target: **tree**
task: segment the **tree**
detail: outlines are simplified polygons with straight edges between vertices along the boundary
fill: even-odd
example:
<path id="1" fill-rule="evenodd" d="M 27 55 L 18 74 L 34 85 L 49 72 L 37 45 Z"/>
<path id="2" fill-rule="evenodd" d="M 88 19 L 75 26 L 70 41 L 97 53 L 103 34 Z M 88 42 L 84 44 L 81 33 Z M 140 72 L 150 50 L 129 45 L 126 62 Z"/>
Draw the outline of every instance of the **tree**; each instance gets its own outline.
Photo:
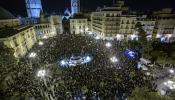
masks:
<path id="1" fill-rule="evenodd" d="M 139 39 L 139 43 L 142 50 L 141 51 L 143 52 L 141 52 L 145 58 L 150 59 L 152 59 L 151 53 L 153 50 L 153 44 L 152 46 L 153 42 L 151 41 L 147 41 L 147 35 L 145 31 L 144 32 L 143 27 L 139 21 L 138 23 L 136 23 L 135 27 L 138 33 Z"/>
<path id="2" fill-rule="evenodd" d="M 4 94 L 9 95 L 5 92 L 8 92 L 8 87 L 7 85 L 9 84 L 6 84 L 5 80 L 8 80 L 8 83 L 11 82 L 11 78 L 12 80 L 11 76 L 13 71 L 15 71 L 14 69 L 17 63 L 17 61 L 15 57 L 13 56 L 14 52 L 13 54 L 13 49 L 11 49 L 6 46 L 2 43 L 0 43 L 0 94 Z M 1 97 L 2 99 L 2 96 Z"/>
<path id="3" fill-rule="evenodd" d="M 175 100 L 175 92 L 172 93 L 168 95 L 171 99 L 171 100 Z"/>
<path id="4" fill-rule="evenodd" d="M 144 31 L 142 26 L 140 22 L 136 23 L 135 27 L 138 33 L 139 39 L 139 41 L 143 47 L 147 42 L 147 39 L 146 32 Z"/>
<path id="5" fill-rule="evenodd" d="M 14 52 L 13 49 L 11 49 L 1 43 L 0 46 L 0 79 L 4 79 L 5 78 L 7 74 L 9 74 L 17 63 L 17 61 L 15 57 L 13 56 Z M 1 81 L 2 83 L 2 80 Z"/>
<path id="6" fill-rule="evenodd" d="M 132 93 L 128 100 L 173 100 L 167 96 L 162 96 L 160 95 L 156 92 L 152 91 L 145 87 L 139 88 L 138 87 L 136 88 L 135 89 Z"/>

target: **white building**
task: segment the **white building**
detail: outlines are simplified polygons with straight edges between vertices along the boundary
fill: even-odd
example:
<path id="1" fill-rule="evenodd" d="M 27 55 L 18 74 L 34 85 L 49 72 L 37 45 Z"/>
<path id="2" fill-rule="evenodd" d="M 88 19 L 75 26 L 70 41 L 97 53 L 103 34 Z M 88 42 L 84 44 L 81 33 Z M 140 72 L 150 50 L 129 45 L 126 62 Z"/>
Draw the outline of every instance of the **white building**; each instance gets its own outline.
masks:
<path id="1" fill-rule="evenodd" d="M 92 28 L 92 32 L 93 32 L 99 35 L 103 38 L 105 39 L 116 38 L 120 39 L 126 37 L 134 32 L 134 30 L 136 22 L 136 17 L 135 15 L 131 15 L 127 14 L 128 10 L 128 8 L 124 6 L 124 1 L 117 1 L 114 5 L 110 7 L 98 8 L 96 12 L 92 12 L 91 18 Z"/>
<path id="2" fill-rule="evenodd" d="M 75 16 L 69 19 L 70 23 L 70 33 L 73 34 L 80 34 L 84 35 L 88 30 L 88 19 L 81 15 L 76 15 L 78 16 Z"/>
<path id="3" fill-rule="evenodd" d="M 38 24 L 33 25 L 35 26 L 35 30 L 37 38 L 37 39 L 41 40 L 39 39 L 45 39 L 56 36 L 57 35 L 55 27 L 49 23 L 42 23 Z"/>
<path id="4" fill-rule="evenodd" d="M 172 9 L 168 8 L 164 8 L 166 9 L 161 9 L 163 10 L 155 12 L 154 11 L 153 16 L 156 20 L 156 25 L 155 29 L 157 33 L 157 38 L 161 38 L 161 41 L 164 41 L 168 42 L 171 38 L 173 34 L 175 25 L 175 13 L 172 12 Z"/>
<path id="5" fill-rule="evenodd" d="M 37 39 L 45 39 L 56 36 L 57 35 L 56 26 L 57 23 L 55 21 L 53 17 L 44 17 L 44 15 L 42 15 L 40 19 L 40 22 L 38 24 L 34 24 L 35 28 L 35 32 L 36 32 Z"/>
<path id="6" fill-rule="evenodd" d="M 137 16 L 137 22 L 140 22 L 144 31 L 146 32 L 147 36 L 148 39 L 152 39 L 154 34 L 153 33 L 155 28 L 156 20 L 153 18 L 146 15 L 140 15 L 142 16 Z"/>

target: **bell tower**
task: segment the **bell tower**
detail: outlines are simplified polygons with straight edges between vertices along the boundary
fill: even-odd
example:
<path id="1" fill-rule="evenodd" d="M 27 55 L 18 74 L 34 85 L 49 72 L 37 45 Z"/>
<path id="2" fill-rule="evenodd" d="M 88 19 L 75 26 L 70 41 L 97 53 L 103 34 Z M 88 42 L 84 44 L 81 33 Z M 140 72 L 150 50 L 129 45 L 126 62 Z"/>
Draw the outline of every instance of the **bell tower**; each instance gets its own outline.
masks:
<path id="1" fill-rule="evenodd" d="M 72 15 L 76 14 L 80 12 L 80 0 L 71 0 L 71 13 Z"/>
<path id="2" fill-rule="evenodd" d="M 41 0 L 25 0 L 26 4 L 26 6 L 28 17 L 33 18 L 39 18 L 42 10 L 42 7 Z"/>

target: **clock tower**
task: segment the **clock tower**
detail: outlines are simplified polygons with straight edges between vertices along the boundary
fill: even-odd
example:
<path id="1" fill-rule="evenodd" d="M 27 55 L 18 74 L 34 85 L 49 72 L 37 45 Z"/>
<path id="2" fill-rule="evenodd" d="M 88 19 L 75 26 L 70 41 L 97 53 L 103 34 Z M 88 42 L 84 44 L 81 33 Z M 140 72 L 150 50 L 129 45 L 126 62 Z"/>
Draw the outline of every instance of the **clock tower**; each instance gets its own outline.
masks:
<path id="1" fill-rule="evenodd" d="M 80 0 L 71 0 L 71 13 L 72 15 L 76 14 L 80 12 Z"/>

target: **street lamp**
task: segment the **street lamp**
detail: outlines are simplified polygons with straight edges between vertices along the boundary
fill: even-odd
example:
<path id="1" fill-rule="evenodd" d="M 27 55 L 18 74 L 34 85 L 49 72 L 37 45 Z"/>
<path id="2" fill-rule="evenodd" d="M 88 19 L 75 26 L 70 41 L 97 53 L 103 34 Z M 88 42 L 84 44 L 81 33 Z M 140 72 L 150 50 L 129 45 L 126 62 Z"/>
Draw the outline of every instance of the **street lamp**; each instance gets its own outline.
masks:
<path id="1" fill-rule="evenodd" d="M 117 40 L 121 40 L 121 35 L 119 34 L 117 34 Z"/>
<path id="2" fill-rule="evenodd" d="M 89 56 L 86 56 L 85 59 L 85 61 L 83 62 L 87 63 L 91 61 L 93 59 Z"/>
<path id="3" fill-rule="evenodd" d="M 40 40 L 38 44 L 41 46 L 45 44 L 41 41 Z"/>
<path id="4" fill-rule="evenodd" d="M 146 71 L 146 75 L 149 76 L 152 74 L 148 72 L 147 73 Z"/>
<path id="5" fill-rule="evenodd" d="M 115 63 L 119 61 L 118 60 L 115 56 L 110 58 L 111 62 Z"/>
<path id="6" fill-rule="evenodd" d="M 88 28 L 84 29 L 87 31 L 90 29 Z"/>
<path id="7" fill-rule="evenodd" d="M 66 64 L 67 64 L 65 60 L 63 60 L 60 62 L 61 66 L 66 66 Z"/>
<path id="8" fill-rule="evenodd" d="M 38 77 L 42 78 L 46 76 L 46 70 L 39 70 L 37 74 L 37 78 Z"/>
<path id="9" fill-rule="evenodd" d="M 169 80 L 165 82 L 164 81 L 164 85 L 168 87 L 169 89 L 174 90 L 175 88 L 175 82 L 170 80 Z"/>
<path id="10" fill-rule="evenodd" d="M 96 36 L 95 39 L 98 40 L 101 38 L 98 36 Z"/>
<path id="11" fill-rule="evenodd" d="M 172 69 L 171 69 L 168 71 L 172 74 L 174 74 L 174 70 Z"/>
<path id="12" fill-rule="evenodd" d="M 47 39 L 47 36 L 46 35 L 42 38 Z"/>
<path id="13" fill-rule="evenodd" d="M 108 48 L 112 46 L 113 45 L 109 42 L 107 42 L 105 46 Z"/>
<path id="14" fill-rule="evenodd" d="M 94 33 L 90 32 L 89 31 L 89 35 L 92 35 Z"/>
<path id="15" fill-rule="evenodd" d="M 30 59 L 31 58 L 35 58 L 37 54 L 34 52 L 33 52 L 29 54 Z"/>
<path id="16" fill-rule="evenodd" d="M 166 93 L 166 91 L 164 90 L 160 90 L 160 94 L 162 95 L 165 95 Z"/>
<path id="17" fill-rule="evenodd" d="M 131 40 L 138 40 L 138 36 L 136 34 L 132 34 L 131 36 Z"/>

